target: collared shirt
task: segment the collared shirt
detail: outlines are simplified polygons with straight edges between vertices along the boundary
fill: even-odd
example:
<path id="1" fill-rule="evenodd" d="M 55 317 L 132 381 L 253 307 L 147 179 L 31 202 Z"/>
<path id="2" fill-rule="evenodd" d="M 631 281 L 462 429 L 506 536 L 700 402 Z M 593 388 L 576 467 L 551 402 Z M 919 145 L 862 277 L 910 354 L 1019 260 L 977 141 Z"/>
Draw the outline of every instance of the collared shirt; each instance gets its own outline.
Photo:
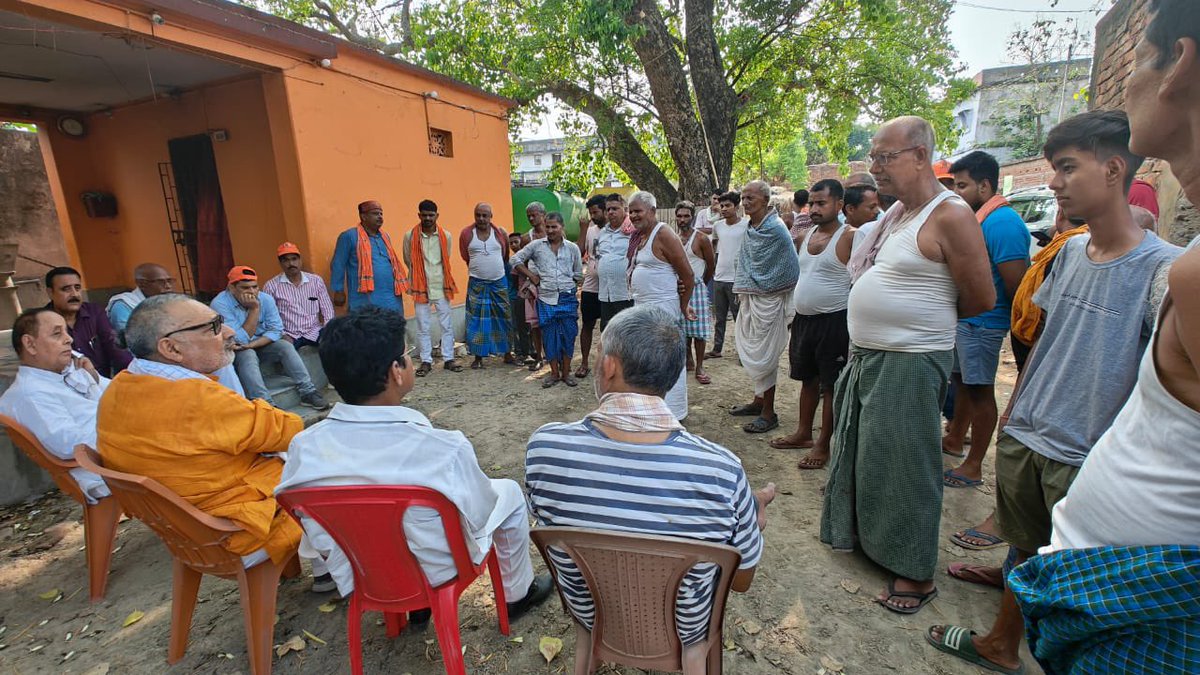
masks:
<path id="1" fill-rule="evenodd" d="M 294 339 L 304 338 L 316 342 L 322 329 L 334 316 L 333 305 L 323 280 L 315 274 L 302 272 L 302 279 L 299 285 L 293 283 L 282 273 L 268 281 L 263 287 L 263 291 L 274 299 L 282 321 L 284 334 Z"/>
<path id="2" fill-rule="evenodd" d="M 269 295 L 260 291 L 257 295 L 260 308 L 258 321 L 253 335 L 247 333 L 243 327 L 249 313 L 227 289 L 217 295 L 211 303 L 211 307 L 222 316 L 225 324 L 234 330 L 236 342 L 244 345 L 260 337 L 266 337 L 273 342 L 279 340 L 283 333 L 283 324 L 274 299 Z"/>
<path id="3" fill-rule="evenodd" d="M 789 231 L 794 242 L 804 237 L 808 230 L 814 226 L 810 216 L 807 212 L 793 213 L 793 221 Z"/>
<path id="4" fill-rule="evenodd" d="M 102 376 L 96 384 L 86 372 L 78 371 L 70 366 L 62 373 L 21 365 L 13 382 L 0 397 L 0 413 L 10 417 L 30 431 L 49 453 L 61 459 L 73 459 L 74 447 L 82 443 L 96 448 L 96 421 L 98 401 L 110 382 Z M 69 471 L 91 504 L 111 493 L 100 476 L 77 467 Z"/>
<path id="5" fill-rule="evenodd" d="M 220 384 L 244 397 L 245 393 L 232 363 L 217 370 L 210 377 L 181 366 L 143 359 L 134 358 L 128 369 L 131 373 L 154 376 L 174 381 L 185 379 L 215 379 Z"/>
<path id="6" fill-rule="evenodd" d="M 325 419 L 292 438 L 277 494 L 292 488 L 359 485 L 412 485 L 430 488 L 444 495 L 459 510 L 471 560 L 480 562 L 491 545 L 491 536 L 503 520 L 521 506 L 519 490 L 509 490 L 506 501 L 479 467 L 472 445 L 461 432 L 436 429 L 422 413 L 403 406 L 359 406 L 337 402 Z M 404 535 L 432 586 L 454 578 L 456 571 L 440 519 L 432 509 L 414 507 L 404 514 Z M 307 518 L 302 521 L 311 547 L 328 559 L 329 570 L 344 596 L 353 590 L 353 572 L 348 559 L 324 529 Z"/>
<path id="7" fill-rule="evenodd" d="M 719 210 L 714 210 L 710 208 L 705 208 L 696 213 L 695 223 L 694 228 L 709 234 L 713 233 L 714 224 L 718 221 L 722 220 Z"/>
<path id="8" fill-rule="evenodd" d="M 444 278 L 444 269 L 441 251 L 442 245 L 437 236 L 437 230 L 430 234 L 420 229 L 420 243 L 424 261 L 428 298 L 430 302 L 445 299 Z M 403 236 L 403 249 L 402 256 L 410 271 L 414 268 L 411 258 L 411 244 L 412 230 Z M 447 253 L 451 250 L 451 238 L 448 231 L 443 231 Z"/>
<path id="9" fill-rule="evenodd" d="M 582 287 L 582 292 L 599 293 L 598 262 L 595 256 L 595 246 L 599 233 L 608 227 L 606 223 L 598 224 L 591 222 L 588 229 L 584 249 L 588 257 L 585 275 Z"/>
<path id="10" fill-rule="evenodd" d="M 382 234 L 369 235 L 374 281 L 374 290 L 369 293 L 362 293 L 358 291 L 359 265 L 357 250 L 357 227 L 353 227 L 339 234 L 331 264 L 330 289 L 335 292 L 346 292 L 350 311 L 370 305 L 403 312 L 403 298 L 395 293 L 393 268 Z M 395 237 L 392 244 L 396 244 Z"/>
<path id="11" fill-rule="evenodd" d="M 535 239 L 524 248 L 511 256 L 510 261 L 513 266 L 523 264 L 532 259 L 536 265 L 536 272 L 540 278 L 538 294 L 540 300 L 549 305 L 557 305 L 559 294 L 563 292 L 574 293 L 583 276 L 580 250 L 573 242 L 563 239 L 557 253 L 552 249 L 548 239 Z"/>
<path id="12" fill-rule="evenodd" d="M 128 320 L 134 309 L 146 298 L 140 288 L 136 288 L 131 291 L 115 295 L 110 298 L 106 307 L 106 314 L 112 326 L 123 342 L 123 333 Z"/>
<path id="13" fill-rule="evenodd" d="M 73 348 L 91 361 L 101 376 L 110 377 L 127 367 L 132 359 L 132 354 L 119 346 L 117 335 L 104 311 L 95 303 L 83 302 L 76 315 L 74 326 L 68 326 L 68 331 L 73 340 Z M 45 307 L 53 309 L 52 303 L 48 303 Z"/>
<path id="14" fill-rule="evenodd" d="M 594 248 L 593 259 L 596 266 L 599 280 L 599 298 L 601 302 L 618 302 L 629 301 L 632 297 L 628 282 L 628 261 L 627 254 L 631 236 L 620 228 L 614 229 L 606 224 L 598 233 Z"/>

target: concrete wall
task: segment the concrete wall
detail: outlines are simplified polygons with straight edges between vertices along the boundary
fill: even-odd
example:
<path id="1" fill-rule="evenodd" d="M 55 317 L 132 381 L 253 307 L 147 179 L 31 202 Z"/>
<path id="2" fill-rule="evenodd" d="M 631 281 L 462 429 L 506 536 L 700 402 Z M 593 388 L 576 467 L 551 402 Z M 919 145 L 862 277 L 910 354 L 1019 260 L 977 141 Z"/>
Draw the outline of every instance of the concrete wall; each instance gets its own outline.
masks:
<path id="1" fill-rule="evenodd" d="M 63 238 L 37 134 L 22 131 L 0 129 L 0 243 L 17 243 L 19 247 L 15 278 L 20 288 L 19 297 L 24 308 L 46 302 L 42 279 L 49 266 L 71 264 Z"/>

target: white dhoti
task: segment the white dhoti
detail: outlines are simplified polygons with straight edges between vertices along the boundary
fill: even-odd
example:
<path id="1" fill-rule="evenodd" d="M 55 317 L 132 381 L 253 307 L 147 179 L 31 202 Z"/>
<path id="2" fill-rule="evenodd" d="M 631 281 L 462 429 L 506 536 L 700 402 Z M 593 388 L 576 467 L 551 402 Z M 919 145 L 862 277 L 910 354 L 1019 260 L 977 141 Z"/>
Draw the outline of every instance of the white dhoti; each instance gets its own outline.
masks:
<path id="1" fill-rule="evenodd" d="M 753 383 L 755 396 L 759 396 L 776 385 L 780 357 L 789 340 L 789 326 L 793 311 L 792 296 L 794 292 L 790 289 L 769 295 L 749 294 L 739 294 L 740 312 L 736 323 L 737 353 L 742 364 Z"/>

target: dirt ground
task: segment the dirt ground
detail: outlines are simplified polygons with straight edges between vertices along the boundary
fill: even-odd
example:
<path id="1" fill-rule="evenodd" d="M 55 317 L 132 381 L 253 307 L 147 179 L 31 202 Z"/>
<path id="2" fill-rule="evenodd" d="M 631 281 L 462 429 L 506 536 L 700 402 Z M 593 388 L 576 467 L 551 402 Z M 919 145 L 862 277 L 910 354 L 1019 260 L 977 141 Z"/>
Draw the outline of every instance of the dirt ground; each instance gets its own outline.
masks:
<path id="1" fill-rule="evenodd" d="M 872 600 L 886 582 L 886 574 L 860 554 L 835 554 L 817 540 L 825 471 L 798 471 L 799 451 L 773 450 L 766 442 L 780 433 L 748 436 L 725 410 L 747 398 L 750 383 L 729 349 L 725 358 L 708 363 L 714 383 L 704 387 L 691 380 L 689 430 L 728 447 L 740 456 L 755 487 L 774 480 L 781 492 L 769 511 L 765 556 L 749 593 L 731 595 L 726 618 L 724 668 L 731 674 L 818 673 L 973 673 L 982 671 L 932 649 L 922 638 L 928 625 L 947 622 L 982 630 L 991 625 L 1000 592 L 950 579 L 943 566 L 958 560 L 1000 564 L 1003 551 L 970 552 L 943 541 L 939 597 L 915 617 L 887 612 Z M 121 524 L 106 600 L 89 605 L 80 508 L 57 491 L 33 503 L 0 510 L 0 673 L 218 673 L 249 672 L 236 583 L 205 577 L 185 659 L 171 668 L 166 663 L 172 586 L 170 555 L 149 530 L 134 520 Z M 453 374 L 437 368 L 407 400 L 440 427 L 463 430 L 475 445 L 481 467 L 488 475 L 522 480 L 525 440 L 543 422 L 580 419 L 595 403 L 590 377 L 573 390 L 561 385 L 543 391 L 527 370 L 492 363 L 486 370 Z M 461 604 L 461 629 L 468 671 L 476 673 L 571 673 L 575 631 L 555 599 L 513 624 L 509 639 L 498 633 L 488 581 L 484 577 L 465 593 Z M 332 597 L 310 594 L 308 576 L 283 582 L 278 593 L 276 644 L 301 636 L 307 647 L 275 659 L 276 673 L 349 673 L 344 601 L 328 612 L 319 608 Z M 364 650 L 366 671 L 432 675 L 444 672 L 433 630 L 408 632 L 389 642 L 378 613 L 364 618 Z M 982 520 L 992 508 L 994 476 L 989 455 L 983 489 L 946 490 L 941 528 L 944 536 Z M 786 356 L 780 366 L 781 434 L 796 427 L 798 384 L 786 379 Z M 1000 378 L 1000 407 L 1005 405 L 1015 374 L 1011 355 L 1005 351 Z M 537 649 L 542 636 L 560 637 L 566 647 L 548 664 Z M 121 627 L 132 612 L 144 612 L 140 621 Z M 633 673 L 637 670 L 605 667 L 600 672 Z M 1040 672 L 1026 651 L 1024 657 L 1031 672 Z"/>

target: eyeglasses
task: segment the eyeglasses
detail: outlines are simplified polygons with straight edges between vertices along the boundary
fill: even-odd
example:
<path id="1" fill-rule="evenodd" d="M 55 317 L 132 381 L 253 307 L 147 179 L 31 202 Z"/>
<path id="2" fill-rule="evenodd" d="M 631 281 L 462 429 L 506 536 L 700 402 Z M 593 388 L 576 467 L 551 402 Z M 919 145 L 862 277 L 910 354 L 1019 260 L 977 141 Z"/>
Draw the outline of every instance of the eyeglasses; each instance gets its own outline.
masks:
<path id="1" fill-rule="evenodd" d="M 912 146 L 895 151 L 882 153 L 876 153 L 868 154 L 867 158 L 871 164 L 878 164 L 881 166 L 887 166 L 893 159 L 906 152 L 911 151 L 924 146 Z"/>
<path id="2" fill-rule="evenodd" d="M 143 283 L 162 285 L 173 285 L 176 280 L 174 277 L 164 277 L 166 278 L 148 279 L 137 279 L 136 281 Z"/>
<path id="3" fill-rule="evenodd" d="M 178 333 L 202 329 L 208 329 L 214 335 L 220 334 L 223 323 L 223 317 L 218 314 L 214 318 L 207 322 L 177 329 L 164 334 L 163 338 L 169 337 Z"/>

